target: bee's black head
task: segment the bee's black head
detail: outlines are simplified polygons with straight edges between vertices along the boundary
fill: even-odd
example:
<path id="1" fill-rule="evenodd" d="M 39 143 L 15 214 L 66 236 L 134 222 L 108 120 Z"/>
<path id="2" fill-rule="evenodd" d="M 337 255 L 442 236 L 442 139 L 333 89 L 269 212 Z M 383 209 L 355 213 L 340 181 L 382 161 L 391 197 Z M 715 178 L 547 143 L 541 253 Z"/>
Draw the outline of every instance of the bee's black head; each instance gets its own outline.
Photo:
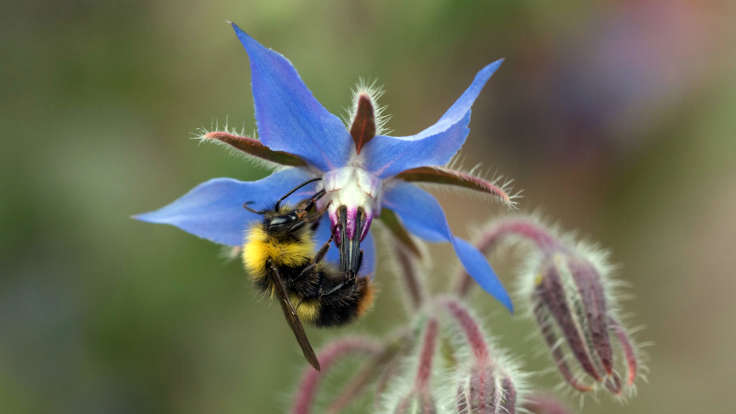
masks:
<path id="1" fill-rule="evenodd" d="M 300 214 L 300 210 L 292 210 L 285 213 L 277 213 L 273 215 L 264 215 L 263 226 L 264 230 L 269 234 L 276 236 L 286 236 L 298 231 L 308 222 L 304 219 L 304 214 Z"/>

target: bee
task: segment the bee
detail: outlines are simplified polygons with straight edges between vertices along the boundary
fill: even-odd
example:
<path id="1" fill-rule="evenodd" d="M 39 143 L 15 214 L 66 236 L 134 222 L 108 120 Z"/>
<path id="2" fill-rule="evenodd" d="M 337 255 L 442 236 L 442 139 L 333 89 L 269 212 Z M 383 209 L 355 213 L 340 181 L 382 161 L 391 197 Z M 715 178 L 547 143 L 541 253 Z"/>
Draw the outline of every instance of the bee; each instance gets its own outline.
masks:
<path id="1" fill-rule="evenodd" d="M 317 201 L 326 194 L 323 189 L 293 207 L 280 205 L 284 200 L 303 187 L 320 179 L 316 178 L 305 182 L 290 191 L 277 201 L 273 209 L 258 211 L 251 209 L 247 202 L 242 206 L 252 212 L 263 216 L 263 220 L 247 229 L 242 255 L 244 265 L 258 289 L 271 296 L 277 296 L 286 319 L 306 359 L 316 370 L 320 369 L 318 360 L 304 330 L 301 321 L 309 322 L 319 327 L 336 326 L 347 324 L 363 314 L 373 302 L 374 288 L 370 278 L 341 270 L 334 265 L 323 260 L 333 239 L 334 235 L 315 253 L 314 234 L 320 218 L 325 211 L 317 208 Z M 362 251 L 358 259 L 362 262 Z"/>

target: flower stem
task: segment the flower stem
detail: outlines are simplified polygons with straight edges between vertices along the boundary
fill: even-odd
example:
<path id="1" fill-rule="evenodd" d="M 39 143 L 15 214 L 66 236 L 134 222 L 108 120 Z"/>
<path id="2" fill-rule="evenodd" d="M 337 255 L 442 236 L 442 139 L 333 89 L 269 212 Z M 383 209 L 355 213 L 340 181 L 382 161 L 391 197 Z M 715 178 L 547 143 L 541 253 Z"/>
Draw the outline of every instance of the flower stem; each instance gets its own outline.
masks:
<path id="1" fill-rule="evenodd" d="M 499 220 L 487 227 L 474 246 L 485 255 L 490 255 L 493 251 L 506 237 L 513 236 L 520 237 L 535 244 L 540 250 L 547 251 L 560 247 L 558 240 L 543 227 L 534 220 L 526 217 L 518 216 Z M 472 278 L 464 270 L 459 272 L 456 278 L 455 292 L 461 298 L 466 297 L 472 287 L 476 284 Z"/>
<path id="2" fill-rule="evenodd" d="M 477 361 L 484 362 L 488 361 L 489 357 L 487 344 L 482 331 L 474 319 L 463 305 L 458 300 L 448 297 L 441 297 L 438 301 L 441 305 L 445 307 L 456 321 L 465 334 L 468 343 Z"/>
<path id="3" fill-rule="evenodd" d="M 327 410 L 328 413 L 336 413 L 340 412 L 346 407 L 381 373 L 381 369 L 385 368 L 387 363 L 394 357 L 399 348 L 390 344 L 387 345 L 377 354 L 370 360 L 366 362 L 360 370 L 338 395 L 330 405 Z"/>
<path id="4" fill-rule="evenodd" d="M 397 243 L 395 247 L 396 257 L 399 270 L 405 289 L 408 294 L 410 303 L 409 310 L 411 312 L 420 308 L 426 295 L 424 288 L 416 268 L 416 262 L 412 253 L 402 246 Z"/>
<path id="5" fill-rule="evenodd" d="M 366 353 L 375 354 L 380 352 L 382 348 L 378 342 L 371 338 L 354 336 L 341 338 L 334 341 L 325 346 L 319 353 L 319 358 L 321 365 L 321 372 L 310 368 L 305 371 L 299 384 L 292 408 L 290 413 L 297 414 L 307 414 L 311 413 L 311 407 L 316 395 L 317 389 L 321 380 L 332 365 L 344 356 L 353 353 Z"/>

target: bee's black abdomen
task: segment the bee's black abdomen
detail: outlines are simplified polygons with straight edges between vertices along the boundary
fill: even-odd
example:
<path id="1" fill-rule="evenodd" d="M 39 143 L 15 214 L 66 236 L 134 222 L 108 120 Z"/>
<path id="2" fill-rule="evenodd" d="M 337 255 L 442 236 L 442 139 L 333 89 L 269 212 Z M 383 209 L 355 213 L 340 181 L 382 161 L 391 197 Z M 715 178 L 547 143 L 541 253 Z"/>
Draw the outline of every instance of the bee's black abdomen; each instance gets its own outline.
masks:
<path id="1" fill-rule="evenodd" d="M 346 283 L 337 290 L 327 295 L 322 296 L 320 303 L 319 317 L 315 320 L 315 324 L 320 327 L 335 326 L 346 324 L 350 322 L 359 316 L 361 303 L 365 299 L 368 287 L 368 283 L 366 278 L 358 277 L 354 282 Z M 331 280 L 322 279 L 326 281 L 321 288 L 325 289 L 329 289 L 330 285 L 335 286 L 339 283 L 343 283 L 345 279 Z"/>

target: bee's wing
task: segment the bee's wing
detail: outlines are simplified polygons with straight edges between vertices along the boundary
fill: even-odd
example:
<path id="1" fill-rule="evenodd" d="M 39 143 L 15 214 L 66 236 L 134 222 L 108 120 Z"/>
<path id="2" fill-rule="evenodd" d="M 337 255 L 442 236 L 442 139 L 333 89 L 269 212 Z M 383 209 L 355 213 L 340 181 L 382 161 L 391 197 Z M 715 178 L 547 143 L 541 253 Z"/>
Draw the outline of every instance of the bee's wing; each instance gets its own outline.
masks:
<path id="1" fill-rule="evenodd" d="M 303 326 L 294 309 L 288 297 L 282 280 L 276 267 L 271 266 L 274 287 L 285 317 L 295 336 L 297 341 L 301 348 L 306 359 L 316 370 L 320 371 L 320 365 L 303 327 Z"/>

